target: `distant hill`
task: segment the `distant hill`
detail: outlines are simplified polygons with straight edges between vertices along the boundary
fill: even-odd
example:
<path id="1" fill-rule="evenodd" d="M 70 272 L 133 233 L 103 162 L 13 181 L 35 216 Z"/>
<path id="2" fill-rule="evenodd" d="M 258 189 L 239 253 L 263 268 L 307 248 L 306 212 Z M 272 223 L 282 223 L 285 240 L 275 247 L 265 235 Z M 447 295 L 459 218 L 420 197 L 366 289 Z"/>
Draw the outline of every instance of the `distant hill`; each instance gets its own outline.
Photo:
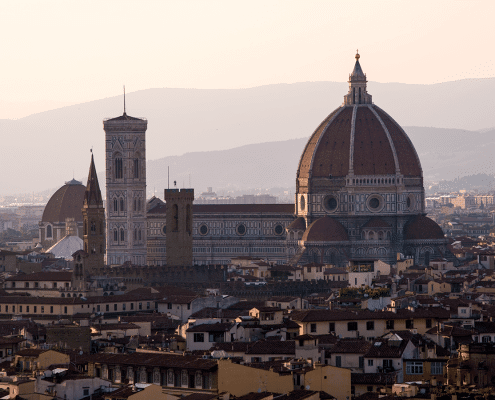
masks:
<path id="1" fill-rule="evenodd" d="M 452 180 L 443 180 L 437 183 L 432 184 L 425 188 L 427 193 L 452 192 L 462 190 L 477 190 L 482 193 L 495 190 L 495 175 L 479 174 L 465 176 L 460 178 L 456 178 Z"/>
<path id="2" fill-rule="evenodd" d="M 220 151 L 187 153 L 181 156 L 166 157 L 158 160 L 149 161 L 147 174 L 148 188 L 159 188 L 159 196 L 163 195 L 162 189 L 167 187 L 167 168 L 170 167 L 171 181 L 176 180 L 179 186 L 188 185 L 190 178 L 192 186 L 203 192 L 207 187 L 236 189 L 284 187 L 295 187 L 296 172 L 300 156 L 309 137 L 291 140 L 256 144 Z M 478 173 L 495 174 L 495 167 L 490 149 L 495 147 L 495 129 L 486 132 L 419 127 L 404 127 L 415 146 L 420 158 L 425 178 L 430 181 L 451 180 L 460 176 L 471 175 Z"/>
<path id="3" fill-rule="evenodd" d="M 158 189 L 166 173 L 165 165 L 176 159 L 176 166 L 171 168 L 178 180 L 190 173 L 193 185 L 202 190 L 210 180 L 215 188 L 217 181 L 241 186 L 251 182 L 258 182 L 254 187 L 269 185 L 270 177 L 294 183 L 295 169 L 302 149 L 293 139 L 307 138 L 326 115 L 341 104 L 347 89 L 347 83 L 323 82 L 269 85 L 250 89 L 226 90 L 166 89 L 150 89 L 127 94 L 127 110 L 129 115 L 147 118 L 149 122 L 147 136 L 147 158 L 150 162 L 148 170 L 148 189 L 152 192 L 154 185 Z M 478 172 L 495 173 L 495 167 L 489 162 L 478 165 L 489 145 L 483 142 L 493 136 L 495 123 L 495 115 L 492 111 L 492 94 L 495 90 L 495 79 L 467 80 L 431 85 L 410 85 L 395 83 L 369 83 L 369 91 L 373 96 L 373 100 L 390 114 L 403 126 L 430 126 L 447 128 L 431 131 L 426 128 L 406 128 L 422 158 L 425 175 L 447 179 L 445 173 L 457 176 L 470 169 Z M 0 120 L 0 131 L 2 135 L 2 150 L 0 184 L 0 195 L 44 190 L 48 187 L 59 187 L 74 174 L 77 179 L 85 179 L 89 165 L 89 149 L 93 146 L 97 170 L 104 171 L 104 138 L 102 119 L 122 114 L 122 95 L 32 115 L 18 120 Z M 286 150 L 267 143 L 268 153 L 255 154 L 260 148 L 246 146 L 243 151 L 236 148 L 252 144 L 288 140 Z M 200 164 L 200 171 L 194 172 L 190 161 L 199 156 L 197 152 L 212 152 Z M 226 160 L 227 154 L 219 151 L 230 149 L 239 156 Z M 261 172 L 254 172 L 254 163 L 265 166 Z M 181 164 L 180 153 L 190 162 Z M 237 166 L 246 174 L 235 174 Z M 104 176 L 100 175 L 100 184 L 104 187 Z M 167 161 L 160 162 L 164 157 L 172 157 Z M 469 140 L 462 135 L 472 135 Z M 274 159 L 270 166 L 264 164 Z M 471 132 L 481 129 L 485 132 Z"/>

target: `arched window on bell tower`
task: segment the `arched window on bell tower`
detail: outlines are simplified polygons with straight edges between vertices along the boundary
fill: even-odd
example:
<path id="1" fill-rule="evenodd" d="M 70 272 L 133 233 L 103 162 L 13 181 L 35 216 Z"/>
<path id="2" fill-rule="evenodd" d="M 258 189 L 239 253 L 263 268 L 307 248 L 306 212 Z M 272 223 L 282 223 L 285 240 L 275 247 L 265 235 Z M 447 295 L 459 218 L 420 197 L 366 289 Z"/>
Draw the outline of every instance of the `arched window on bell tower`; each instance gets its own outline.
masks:
<path id="1" fill-rule="evenodd" d="M 134 177 L 135 179 L 139 179 L 140 176 L 139 169 L 140 164 L 139 159 L 139 154 L 136 154 L 134 160 L 133 159 L 134 165 Z"/>
<path id="2" fill-rule="evenodd" d="M 115 169 L 115 173 L 114 175 L 115 179 L 122 179 L 123 177 L 123 163 L 122 156 L 120 153 L 116 153 L 114 157 L 114 161 L 115 165 L 114 164 Z"/>

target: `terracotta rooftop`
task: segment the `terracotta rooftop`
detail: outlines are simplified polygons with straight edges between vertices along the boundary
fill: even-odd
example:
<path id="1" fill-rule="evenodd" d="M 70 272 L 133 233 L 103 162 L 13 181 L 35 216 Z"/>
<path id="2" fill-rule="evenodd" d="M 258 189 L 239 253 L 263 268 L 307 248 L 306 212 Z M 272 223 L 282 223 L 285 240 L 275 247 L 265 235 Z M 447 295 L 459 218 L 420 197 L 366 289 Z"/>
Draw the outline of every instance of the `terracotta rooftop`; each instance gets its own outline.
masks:
<path id="1" fill-rule="evenodd" d="M 408 339 L 396 340 L 398 341 L 387 339 L 380 338 L 375 340 L 364 357 L 369 358 L 401 358 L 404 351 L 409 341 Z"/>
<path id="2" fill-rule="evenodd" d="M 331 350 L 332 354 L 341 353 L 352 353 L 365 354 L 370 348 L 372 344 L 368 341 L 363 339 L 352 339 L 342 338 L 335 344 L 333 346 Z"/>
<path id="3" fill-rule="evenodd" d="M 225 332 L 230 330 L 232 326 L 232 324 L 230 323 L 216 323 L 212 324 L 202 324 L 193 326 L 187 329 L 186 332 Z"/>
<path id="4" fill-rule="evenodd" d="M 170 368 L 198 369 L 201 370 L 213 370 L 217 368 L 217 362 L 214 360 L 201 358 L 196 356 L 172 354 L 166 353 L 161 354 L 155 353 L 137 353 L 126 354 L 118 353 L 100 353 L 88 355 L 87 358 L 88 362 L 111 365 L 130 366 L 148 366 Z"/>

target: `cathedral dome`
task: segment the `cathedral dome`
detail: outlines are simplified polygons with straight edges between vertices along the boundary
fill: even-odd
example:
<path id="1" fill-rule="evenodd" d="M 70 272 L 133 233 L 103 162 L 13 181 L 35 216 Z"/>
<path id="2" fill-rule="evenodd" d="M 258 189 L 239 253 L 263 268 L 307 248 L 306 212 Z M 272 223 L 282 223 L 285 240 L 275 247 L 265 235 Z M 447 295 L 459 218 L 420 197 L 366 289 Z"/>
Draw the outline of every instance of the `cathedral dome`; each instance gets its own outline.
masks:
<path id="1" fill-rule="evenodd" d="M 417 215 L 408 222 L 404 228 L 404 240 L 413 240 L 436 239 L 444 239 L 445 237 L 442 229 L 436 222 L 429 218 L 425 216 L 421 215 Z"/>
<path id="2" fill-rule="evenodd" d="M 302 240 L 305 241 L 314 242 L 321 241 L 319 242 L 342 241 L 348 241 L 349 237 L 346 230 L 342 224 L 336 220 L 330 217 L 322 217 L 311 223 L 304 233 Z"/>
<path id="3" fill-rule="evenodd" d="M 42 218 L 42 222 L 48 222 L 52 223 L 59 222 L 64 222 L 68 218 L 73 218 L 77 222 L 83 222 L 82 210 L 86 188 L 80 182 L 73 179 L 56 191 L 52 196 L 45 207 Z"/>
<path id="4" fill-rule="evenodd" d="M 356 63 L 353 71 L 349 79 L 349 93 L 345 96 L 343 105 L 335 110 L 327 116 L 314 132 L 307 143 L 300 159 L 297 175 L 299 181 L 314 178 L 334 178 L 350 176 L 385 176 L 422 177 L 422 171 L 419 158 L 412 143 L 407 135 L 397 122 L 384 111 L 372 103 L 371 97 L 366 90 L 366 76 L 362 71 L 359 61 L 359 55 L 356 55 Z"/>

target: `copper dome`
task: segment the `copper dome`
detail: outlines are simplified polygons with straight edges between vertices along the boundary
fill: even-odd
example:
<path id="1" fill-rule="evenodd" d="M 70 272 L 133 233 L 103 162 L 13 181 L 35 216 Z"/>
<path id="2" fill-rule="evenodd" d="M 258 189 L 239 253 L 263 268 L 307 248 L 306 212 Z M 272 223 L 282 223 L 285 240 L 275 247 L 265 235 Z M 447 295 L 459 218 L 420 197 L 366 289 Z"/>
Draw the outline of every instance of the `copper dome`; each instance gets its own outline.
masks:
<path id="1" fill-rule="evenodd" d="M 319 241 L 323 242 L 336 241 L 348 241 L 349 237 L 346 230 L 342 224 L 333 218 L 329 217 L 322 217 L 311 223 L 304 233 L 302 239 L 304 241 Z"/>
<path id="2" fill-rule="evenodd" d="M 73 179 L 60 188 L 53 194 L 45 207 L 42 218 L 42 222 L 49 222 L 53 223 L 58 222 L 65 222 L 66 218 L 73 218 L 77 222 L 83 222 L 82 209 L 84 200 L 85 188 L 80 182 Z"/>

